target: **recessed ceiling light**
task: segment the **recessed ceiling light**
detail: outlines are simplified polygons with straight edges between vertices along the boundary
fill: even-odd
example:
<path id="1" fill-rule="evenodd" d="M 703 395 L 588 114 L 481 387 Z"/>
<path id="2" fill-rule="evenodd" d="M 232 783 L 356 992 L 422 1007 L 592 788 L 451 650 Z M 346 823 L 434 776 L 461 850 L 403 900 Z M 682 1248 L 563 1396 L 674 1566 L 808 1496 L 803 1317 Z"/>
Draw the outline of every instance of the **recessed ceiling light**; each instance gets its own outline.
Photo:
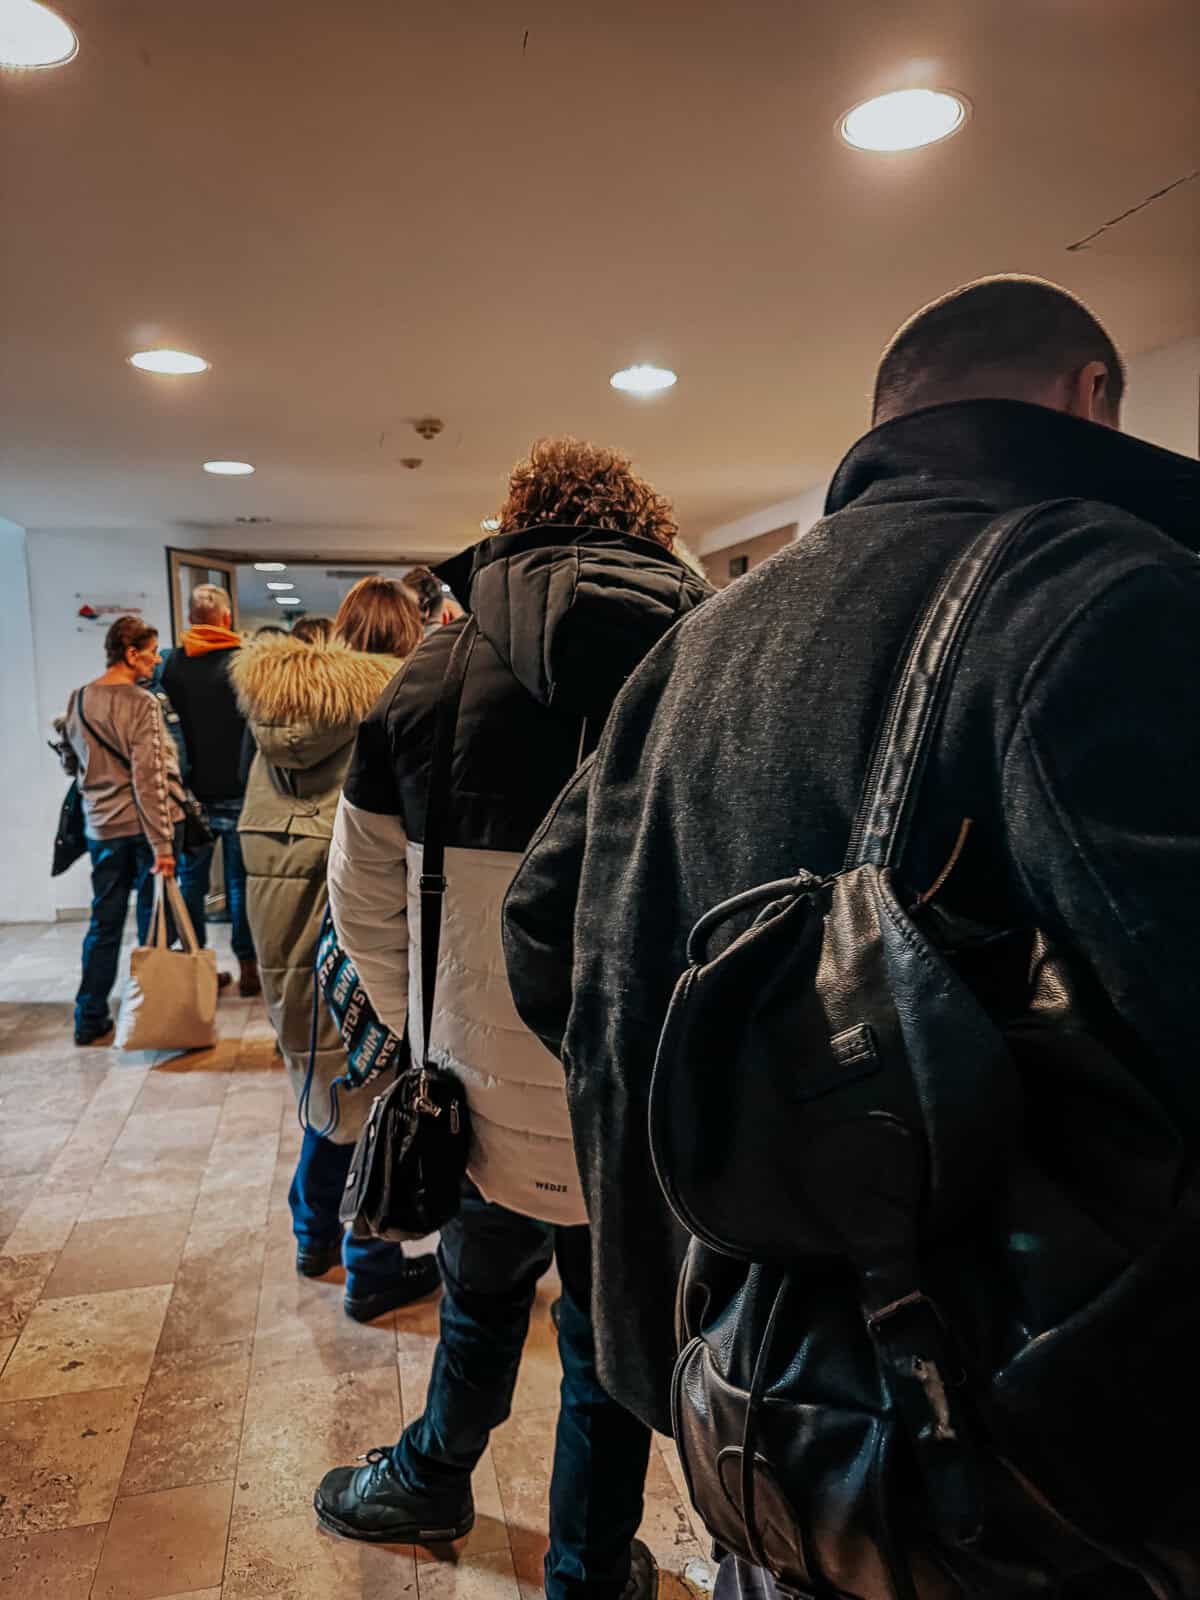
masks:
<path id="1" fill-rule="evenodd" d="M 78 39 L 69 25 L 55 13 L 35 0 L 5 0 L 0 9 L 0 68 L 41 69 L 61 66 L 70 61 L 78 52 Z"/>
<path id="2" fill-rule="evenodd" d="M 882 95 L 862 102 L 845 115 L 840 124 L 841 135 L 852 147 L 873 152 L 893 152 L 919 148 L 942 140 L 960 129 L 967 118 L 968 102 L 955 92 L 925 89 L 906 89 Z"/>
<path id="3" fill-rule="evenodd" d="M 490 533 L 498 531 L 500 527 L 500 519 L 496 517 L 486 517 L 481 520 L 480 525 L 481 530 L 486 533 Z"/>
<path id="4" fill-rule="evenodd" d="M 285 563 L 281 562 L 266 561 L 254 563 L 254 570 L 261 572 L 279 572 L 287 570 Z"/>
<path id="5" fill-rule="evenodd" d="M 210 363 L 198 355 L 171 349 L 152 349 L 135 353 L 128 358 L 130 364 L 139 370 L 168 375 L 184 375 L 200 373 L 209 370 Z"/>
<path id="6" fill-rule="evenodd" d="M 276 595 L 275 600 L 278 605 L 285 606 L 292 606 L 301 604 L 301 599 L 297 596 Z"/>
<path id="7" fill-rule="evenodd" d="M 294 582 L 286 581 L 268 581 L 266 585 L 267 591 L 289 591 L 295 588 Z"/>
<path id="8" fill-rule="evenodd" d="M 203 462 L 203 470 L 211 474 L 223 476 L 241 476 L 253 474 L 255 470 L 253 465 L 246 462 L 227 460 L 216 460 Z"/>
<path id="9" fill-rule="evenodd" d="M 620 391 L 638 394 L 654 393 L 669 388 L 677 382 L 677 375 L 669 369 L 647 364 L 639 364 L 614 373 L 609 380 L 612 387 Z"/>

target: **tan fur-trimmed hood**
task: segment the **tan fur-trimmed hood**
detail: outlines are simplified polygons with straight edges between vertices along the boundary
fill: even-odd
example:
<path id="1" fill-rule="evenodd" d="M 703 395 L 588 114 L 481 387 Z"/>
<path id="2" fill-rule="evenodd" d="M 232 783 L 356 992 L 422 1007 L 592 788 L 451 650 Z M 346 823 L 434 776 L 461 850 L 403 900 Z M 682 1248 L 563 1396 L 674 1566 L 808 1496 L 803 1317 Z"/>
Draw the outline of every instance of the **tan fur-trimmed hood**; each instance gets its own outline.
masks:
<path id="1" fill-rule="evenodd" d="M 241 709 L 251 723 L 273 725 L 303 723 L 318 728 L 340 727 L 362 721 L 403 663 L 393 657 L 360 653 L 337 643 L 315 645 L 285 636 L 272 635 L 246 643 L 233 657 L 229 671 Z"/>

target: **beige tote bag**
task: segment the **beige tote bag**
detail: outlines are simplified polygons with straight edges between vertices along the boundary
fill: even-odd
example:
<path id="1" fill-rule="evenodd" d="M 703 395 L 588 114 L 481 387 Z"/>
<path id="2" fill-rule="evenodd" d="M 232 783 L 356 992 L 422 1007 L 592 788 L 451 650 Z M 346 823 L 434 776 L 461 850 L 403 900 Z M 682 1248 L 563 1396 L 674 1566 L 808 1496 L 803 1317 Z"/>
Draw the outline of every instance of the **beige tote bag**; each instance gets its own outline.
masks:
<path id="1" fill-rule="evenodd" d="M 215 951 L 199 948 L 180 888 L 174 879 L 156 875 L 148 945 L 131 951 L 129 978 L 120 1007 L 115 1036 L 116 1047 L 125 1050 L 183 1050 L 208 1047 L 215 1043 L 218 984 Z M 172 950 L 167 946 L 167 900 L 184 950 Z"/>

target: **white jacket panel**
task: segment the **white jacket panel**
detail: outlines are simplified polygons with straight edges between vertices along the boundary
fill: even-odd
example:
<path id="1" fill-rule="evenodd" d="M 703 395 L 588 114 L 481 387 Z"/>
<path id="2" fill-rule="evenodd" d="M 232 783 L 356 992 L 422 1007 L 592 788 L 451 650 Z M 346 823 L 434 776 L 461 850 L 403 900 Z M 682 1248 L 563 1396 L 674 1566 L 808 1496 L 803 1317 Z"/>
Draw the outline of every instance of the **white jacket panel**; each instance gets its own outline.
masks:
<path id="1" fill-rule="evenodd" d="M 500 905 L 522 857 L 516 853 L 449 847 L 445 854 L 446 890 L 430 1057 L 456 1073 L 464 1085 L 473 1124 L 469 1175 L 488 1200 L 550 1223 L 569 1226 L 587 1221 L 570 1132 L 562 1065 L 520 1021 L 510 996 L 501 942 Z M 406 838 L 400 819 L 359 809 L 341 798 L 329 858 L 330 901 L 339 938 L 356 967 L 379 1018 L 399 1034 L 409 1022 L 414 1059 L 422 1049 L 419 882 L 422 850 Z"/>

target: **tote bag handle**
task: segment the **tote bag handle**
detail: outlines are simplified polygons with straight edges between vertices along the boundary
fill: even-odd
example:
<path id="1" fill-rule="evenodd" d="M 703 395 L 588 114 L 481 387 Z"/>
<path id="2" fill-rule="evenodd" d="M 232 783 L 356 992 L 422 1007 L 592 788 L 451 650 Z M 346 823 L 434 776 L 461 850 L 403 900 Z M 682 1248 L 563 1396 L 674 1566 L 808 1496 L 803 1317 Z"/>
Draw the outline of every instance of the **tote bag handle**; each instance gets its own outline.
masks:
<path id="1" fill-rule="evenodd" d="M 169 878 L 160 873 L 155 875 L 153 906 L 148 938 L 151 945 L 162 950 L 167 950 L 166 907 L 168 903 L 179 935 L 188 954 L 197 955 L 200 949 L 190 917 L 179 885 L 173 877 Z"/>

